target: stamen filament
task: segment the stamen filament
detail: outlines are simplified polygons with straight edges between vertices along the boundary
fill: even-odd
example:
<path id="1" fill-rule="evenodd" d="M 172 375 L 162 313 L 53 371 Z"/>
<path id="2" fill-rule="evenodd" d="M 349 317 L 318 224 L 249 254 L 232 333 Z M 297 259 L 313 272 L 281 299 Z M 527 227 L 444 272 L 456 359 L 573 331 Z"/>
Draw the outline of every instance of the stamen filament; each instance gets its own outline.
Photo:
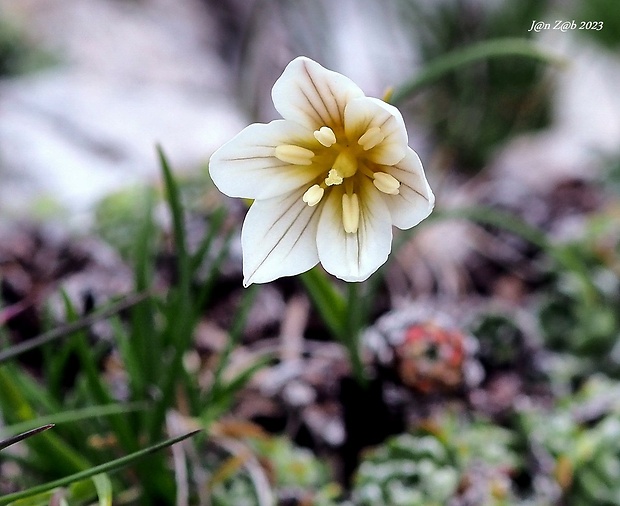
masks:
<path id="1" fill-rule="evenodd" d="M 314 152 L 310 150 L 296 145 L 285 144 L 275 147 L 275 157 L 284 162 L 296 165 L 311 165 L 312 163 L 311 159 L 314 157 Z"/>
<path id="2" fill-rule="evenodd" d="M 343 226 L 346 233 L 356 233 L 359 227 L 360 212 L 359 207 L 359 202 L 357 194 L 354 193 L 350 195 L 345 192 L 342 197 L 342 214 Z"/>

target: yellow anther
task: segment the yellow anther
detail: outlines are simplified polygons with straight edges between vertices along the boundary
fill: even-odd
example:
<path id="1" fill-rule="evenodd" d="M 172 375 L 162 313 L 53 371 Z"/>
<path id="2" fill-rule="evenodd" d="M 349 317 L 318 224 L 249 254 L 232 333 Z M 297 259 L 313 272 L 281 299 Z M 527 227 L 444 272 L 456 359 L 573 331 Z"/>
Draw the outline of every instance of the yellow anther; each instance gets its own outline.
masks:
<path id="1" fill-rule="evenodd" d="M 358 143 L 366 152 L 376 146 L 384 140 L 385 136 L 379 127 L 373 127 L 369 129 L 359 138 Z"/>
<path id="2" fill-rule="evenodd" d="M 338 172 L 336 169 L 330 169 L 329 173 L 328 171 L 328 176 L 325 180 L 325 184 L 328 186 L 337 185 L 341 184 L 343 182 L 343 178 Z"/>
<path id="3" fill-rule="evenodd" d="M 354 193 L 350 195 L 345 193 L 342 197 L 342 217 L 344 230 L 348 233 L 356 233 L 359 227 L 360 212 L 359 207 L 359 202 L 357 194 Z"/>
<path id="4" fill-rule="evenodd" d="M 318 204 L 321 200 L 324 194 L 324 188 L 316 184 L 307 189 L 303 196 L 302 200 L 308 204 L 308 206 L 312 207 Z"/>
<path id="5" fill-rule="evenodd" d="M 399 194 L 400 182 L 396 178 L 389 174 L 384 172 L 375 172 L 373 175 L 373 182 L 374 186 L 382 192 L 388 194 L 395 195 Z"/>
<path id="6" fill-rule="evenodd" d="M 333 131 L 330 127 L 324 126 L 318 130 L 314 131 L 314 135 L 315 139 L 325 147 L 329 147 L 336 143 L 336 137 Z"/>
<path id="7" fill-rule="evenodd" d="M 338 155 L 335 160 L 333 164 L 333 169 L 335 169 L 341 177 L 346 178 L 352 176 L 356 173 L 358 165 L 357 159 L 354 154 L 347 150 L 342 150 Z"/>
<path id="8" fill-rule="evenodd" d="M 314 155 L 314 152 L 301 146 L 284 144 L 276 147 L 275 150 L 275 157 L 284 162 L 296 165 L 311 165 L 312 163 L 311 159 Z"/>

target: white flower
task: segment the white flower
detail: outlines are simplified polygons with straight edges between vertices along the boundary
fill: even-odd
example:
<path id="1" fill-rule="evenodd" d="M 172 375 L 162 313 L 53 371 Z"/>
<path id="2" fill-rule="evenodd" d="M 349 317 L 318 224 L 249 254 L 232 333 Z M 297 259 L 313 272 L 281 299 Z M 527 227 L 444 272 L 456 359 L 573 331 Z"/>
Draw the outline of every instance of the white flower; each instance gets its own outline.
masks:
<path id="1" fill-rule="evenodd" d="M 298 57 L 289 64 L 273 87 L 272 96 L 275 107 L 284 119 L 249 126 L 213 154 L 209 168 L 214 183 L 225 195 L 255 200 L 247 214 L 242 231 L 244 286 L 305 272 L 320 262 L 328 272 L 346 281 L 364 281 L 386 261 L 391 250 L 392 224 L 401 229 L 411 228 L 427 217 L 433 209 L 434 198 L 417 154 L 410 148 L 403 118 L 396 108 L 378 99 L 368 97 L 347 77 L 326 69 L 306 57 Z"/>

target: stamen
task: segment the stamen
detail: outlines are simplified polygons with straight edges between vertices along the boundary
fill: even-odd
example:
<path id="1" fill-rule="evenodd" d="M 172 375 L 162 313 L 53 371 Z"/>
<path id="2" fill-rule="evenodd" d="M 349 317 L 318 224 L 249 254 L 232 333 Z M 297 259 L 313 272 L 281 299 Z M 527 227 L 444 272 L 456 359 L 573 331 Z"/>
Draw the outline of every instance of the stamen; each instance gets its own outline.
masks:
<path id="1" fill-rule="evenodd" d="M 330 127 L 324 126 L 318 130 L 314 131 L 314 136 L 319 143 L 326 147 L 330 147 L 336 143 L 336 137 L 333 131 Z"/>
<path id="2" fill-rule="evenodd" d="M 344 178 L 352 176 L 356 173 L 358 164 L 357 159 L 349 150 L 342 150 L 338 155 L 335 160 L 333 164 L 333 168 Z"/>
<path id="3" fill-rule="evenodd" d="M 359 227 L 360 212 L 359 207 L 359 202 L 357 194 L 354 193 L 350 195 L 345 192 L 342 197 L 342 212 L 343 226 L 346 233 L 356 233 Z"/>
<path id="4" fill-rule="evenodd" d="M 315 184 L 308 189 L 304 194 L 302 200 L 308 204 L 308 206 L 312 207 L 318 204 L 321 200 L 324 194 L 324 188 L 323 188 L 317 184 Z"/>
<path id="5" fill-rule="evenodd" d="M 400 194 L 399 193 L 400 182 L 396 178 L 389 174 L 384 172 L 375 172 L 373 175 L 373 182 L 374 186 L 382 192 L 387 194 L 394 195 Z"/>
<path id="6" fill-rule="evenodd" d="M 301 146 L 284 144 L 276 147 L 275 150 L 275 157 L 284 162 L 296 165 L 311 165 L 314 152 Z"/>
<path id="7" fill-rule="evenodd" d="M 325 180 L 325 184 L 329 186 L 342 184 L 341 183 L 343 182 L 343 178 L 338 172 L 336 169 L 332 168 L 328 173 L 328 177 Z"/>
<path id="8" fill-rule="evenodd" d="M 379 127 L 373 127 L 369 129 L 359 138 L 358 143 L 366 152 L 376 146 L 384 140 L 385 136 Z"/>

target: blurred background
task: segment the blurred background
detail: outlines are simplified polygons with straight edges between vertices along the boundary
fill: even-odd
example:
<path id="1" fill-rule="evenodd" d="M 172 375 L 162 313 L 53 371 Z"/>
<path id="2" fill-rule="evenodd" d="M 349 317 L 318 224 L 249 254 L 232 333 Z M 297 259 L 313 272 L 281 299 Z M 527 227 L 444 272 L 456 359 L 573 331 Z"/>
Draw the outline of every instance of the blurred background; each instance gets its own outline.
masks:
<path id="1" fill-rule="evenodd" d="M 0 205 L 3 215 L 66 210 L 74 222 L 111 190 L 157 177 L 153 144 L 161 142 L 177 170 L 195 171 L 206 163 L 210 153 L 249 122 L 274 119 L 269 90 L 288 61 L 302 53 L 354 79 L 368 95 L 382 97 L 386 90 L 414 77 L 424 64 L 453 49 L 497 37 L 523 37 L 535 39 L 545 51 L 566 59 L 566 66 L 548 66 L 521 58 L 475 64 L 440 80 L 404 105 L 413 148 L 419 151 L 435 185 L 447 177 L 472 177 L 484 169 L 507 170 L 532 184 L 541 184 L 558 173 L 590 178 L 600 173 L 601 162 L 617 156 L 620 133 L 619 98 L 615 90 L 619 75 L 618 50 L 618 4 L 612 0 L 508 1 L 343 0 L 306 2 L 291 0 L 87 0 L 80 2 L 33 0 L 0 0 Z M 534 20 L 602 20 L 603 30 L 529 31 Z"/>
<path id="2" fill-rule="evenodd" d="M 388 504 L 537 505 L 620 505 L 620 18 L 619 0 L 0 0 L 0 252 L 1 324 L 7 323 L 8 343 L 19 343 L 66 319 L 60 290 L 84 316 L 97 306 L 136 290 L 131 277 L 149 273 L 155 294 L 173 293 L 179 282 L 170 216 L 165 200 L 156 145 L 161 145 L 177 175 L 185 207 L 189 249 L 196 254 L 203 239 L 213 233 L 212 247 L 192 272 L 192 294 L 208 284 L 216 296 L 198 299 L 196 327 L 191 327 L 186 369 L 208 398 L 216 357 L 225 356 L 227 369 L 238 372 L 251 359 L 275 351 L 278 359 L 238 382 L 222 412 L 284 437 L 250 447 L 252 454 L 271 461 L 267 474 L 281 504 L 331 505 L 338 493 L 312 496 L 317 502 L 292 502 L 293 490 L 321 490 L 334 480 L 353 490 L 354 505 Z M 242 333 L 235 325 L 238 306 L 248 296 L 241 287 L 240 229 L 246 204 L 222 197 L 208 180 L 209 155 L 248 124 L 276 119 L 269 91 L 289 60 L 303 54 L 350 77 L 370 96 L 383 97 L 393 89 L 408 126 L 410 146 L 419 153 L 438 202 L 433 216 L 410 233 L 396 233 L 391 261 L 361 291 L 368 304 L 363 320 L 363 359 L 373 379 L 366 391 L 353 381 L 345 349 L 333 339 L 330 326 L 298 277 L 260 286 Z M 453 51 L 505 37 L 533 41 L 547 59 L 513 55 L 480 60 L 455 68 L 410 94 L 401 91 L 429 65 Z M 100 371 L 118 400 L 131 388 L 110 329 L 92 329 L 88 338 L 105 346 Z M 241 472 L 221 476 L 212 504 L 237 504 L 257 480 Z M 205 452 L 204 470 L 226 468 L 229 449 Z M 62 376 L 55 367 L 59 397 L 74 387 L 73 379 Z M 41 355 L 24 359 L 27 370 L 42 375 Z M 414 468 L 383 465 L 397 459 L 427 463 Z M 154 225 L 149 237 L 142 222 L 152 204 Z M 558 20 L 576 23 L 565 30 L 554 29 Z M 166 318 L 159 314 L 152 304 L 154 327 Z M 0 484 L 6 491 L 16 488 L 10 477 Z M 228 350 L 233 326 L 239 340 Z M 297 458 L 297 476 L 286 465 Z M 551 24 L 533 31 L 536 20 Z M 368 412 L 382 414 L 372 424 Z"/>

